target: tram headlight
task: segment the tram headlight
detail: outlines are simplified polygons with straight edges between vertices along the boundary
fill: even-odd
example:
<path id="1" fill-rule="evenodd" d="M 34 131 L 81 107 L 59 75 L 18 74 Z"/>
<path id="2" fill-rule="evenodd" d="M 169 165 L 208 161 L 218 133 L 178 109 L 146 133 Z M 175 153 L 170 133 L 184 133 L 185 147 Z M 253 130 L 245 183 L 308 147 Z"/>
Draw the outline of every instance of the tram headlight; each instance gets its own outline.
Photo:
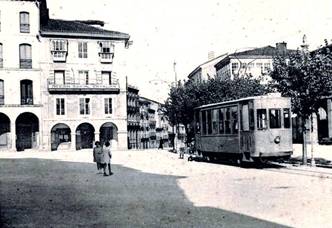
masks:
<path id="1" fill-rule="evenodd" d="M 279 136 L 277 136 L 274 140 L 275 143 L 278 144 L 280 143 L 281 137 Z"/>

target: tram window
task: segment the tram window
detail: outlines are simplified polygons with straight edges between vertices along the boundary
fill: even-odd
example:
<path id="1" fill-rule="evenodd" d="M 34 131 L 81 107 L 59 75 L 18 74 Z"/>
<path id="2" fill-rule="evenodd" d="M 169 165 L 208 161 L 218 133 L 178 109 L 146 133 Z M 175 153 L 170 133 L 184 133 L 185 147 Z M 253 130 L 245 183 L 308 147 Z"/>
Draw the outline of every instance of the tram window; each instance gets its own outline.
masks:
<path id="1" fill-rule="evenodd" d="M 250 130 L 254 130 L 255 129 L 254 114 L 254 110 L 253 109 L 249 109 L 249 122 Z"/>
<path id="2" fill-rule="evenodd" d="M 257 109 L 257 128 L 258 130 L 262 130 L 267 128 L 267 114 L 266 109 Z"/>
<path id="3" fill-rule="evenodd" d="M 244 105 L 242 106 L 241 121 L 241 130 L 245 131 L 249 131 L 249 112 L 248 105 Z"/>
<path id="4" fill-rule="evenodd" d="M 291 124 L 290 126 L 290 111 L 288 108 L 283 110 L 284 122 L 284 128 L 290 128 Z"/>
<path id="5" fill-rule="evenodd" d="M 205 135 L 206 135 L 207 131 L 206 124 L 206 111 L 202 111 L 202 134 Z"/>
<path id="6" fill-rule="evenodd" d="M 281 113 L 280 109 L 269 109 L 269 116 L 270 128 L 281 128 Z"/>
<path id="7" fill-rule="evenodd" d="M 238 111 L 237 107 L 233 107 L 231 110 L 232 120 L 232 132 L 233 134 L 237 134 L 238 132 Z"/>
<path id="8" fill-rule="evenodd" d="M 199 111 L 196 111 L 195 114 L 195 121 L 196 129 L 195 130 L 197 134 L 200 134 L 200 127 L 199 123 L 200 121 Z"/>
<path id="9" fill-rule="evenodd" d="M 218 119 L 218 110 L 213 110 L 212 113 L 212 128 L 213 134 L 218 134 L 218 121 L 217 123 Z"/>
<path id="10" fill-rule="evenodd" d="M 219 134 L 224 134 L 224 109 L 220 109 L 219 112 Z"/>
<path id="11" fill-rule="evenodd" d="M 207 125 L 208 129 L 208 134 L 212 134 L 212 115 L 211 110 L 208 110 L 207 113 L 207 121 L 208 127 Z"/>
<path id="12" fill-rule="evenodd" d="M 226 111 L 225 127 L 225 133 L 227 134 L 231 134 L 230 119 L 230 114 L 231 116 L 230 112 L 230 108 L 227 108 Z"/>

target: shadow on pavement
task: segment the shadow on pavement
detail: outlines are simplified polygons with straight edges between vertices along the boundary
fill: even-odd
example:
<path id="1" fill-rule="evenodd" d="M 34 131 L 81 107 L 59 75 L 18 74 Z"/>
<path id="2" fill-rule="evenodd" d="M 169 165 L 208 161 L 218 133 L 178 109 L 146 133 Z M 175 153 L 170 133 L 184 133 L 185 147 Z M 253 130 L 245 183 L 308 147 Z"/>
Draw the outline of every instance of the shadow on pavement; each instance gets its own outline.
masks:
<path id="1" fill-rule="evenodd" d="M 206 207 L 195 207 L 187 198 L 177 182 L 181 177 L 151 174 L 117 165 L 113 165 L 114 176 L 105 177 L 98 173 L 94 164 L 30 158 L 28 159 L 0 159 L 0 166 L 1 179 L 0 184 L 0 220 L 2 227 L 16 227 L 20 226 L 29 227 L 75 227 L 79 226 L 114 227 L 251 227 L 282 227 L 281 225 L 224 210 Z"/>

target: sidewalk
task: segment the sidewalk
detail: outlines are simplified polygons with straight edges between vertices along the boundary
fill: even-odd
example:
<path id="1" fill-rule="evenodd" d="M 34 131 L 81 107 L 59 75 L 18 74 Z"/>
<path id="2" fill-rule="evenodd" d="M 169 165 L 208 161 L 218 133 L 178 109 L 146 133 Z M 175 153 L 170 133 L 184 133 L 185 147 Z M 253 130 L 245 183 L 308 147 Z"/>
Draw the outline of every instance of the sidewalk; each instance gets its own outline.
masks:
<path id="1" fill-rule="evenodd" d="M 317 159 L 324 159 L 332 162 L 332 145 L 320 145 L 316 144 L 313 148 L 314 150 L 313 154 L 316 162 Z M 293 153 L 292 158 L 302 158 L 302 144 L 293 144 Z M 307 149 L 307 158 L 310 159 L 311 157 L 311 146 L 312 145 L 308 144 Z"/>

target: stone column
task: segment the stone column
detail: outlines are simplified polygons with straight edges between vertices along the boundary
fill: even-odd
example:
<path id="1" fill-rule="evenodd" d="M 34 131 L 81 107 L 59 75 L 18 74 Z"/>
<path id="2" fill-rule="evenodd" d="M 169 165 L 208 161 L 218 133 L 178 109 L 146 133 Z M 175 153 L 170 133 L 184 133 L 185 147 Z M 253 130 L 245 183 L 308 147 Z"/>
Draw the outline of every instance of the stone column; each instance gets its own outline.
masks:
<path id="1" fill-rule="evenodd" d="M 331 138 L 332 138 L 332 99 L 327 99 L 327 111 L 328 127 L 328 137 Z"/>
<path id="2" fill-rule="evenodd" d="M 13 121 L 11 121 L 10 128 L 10 149 L 16 151 L 16 129 L 15 122 Z"/>
<path id="3" fill-rule="evenodd" d="M 94 142 L 99 141 L 100 141 L 100 133 L 99 132 L 95 132 L 94 135 L 95 135 Z"/>
<path id="4" fill-rule="evenodd" d="M 71 133 L 71 150 L 75 151 L 76 149 L 76 133 L 74 132 L 75 133 Z"/>

